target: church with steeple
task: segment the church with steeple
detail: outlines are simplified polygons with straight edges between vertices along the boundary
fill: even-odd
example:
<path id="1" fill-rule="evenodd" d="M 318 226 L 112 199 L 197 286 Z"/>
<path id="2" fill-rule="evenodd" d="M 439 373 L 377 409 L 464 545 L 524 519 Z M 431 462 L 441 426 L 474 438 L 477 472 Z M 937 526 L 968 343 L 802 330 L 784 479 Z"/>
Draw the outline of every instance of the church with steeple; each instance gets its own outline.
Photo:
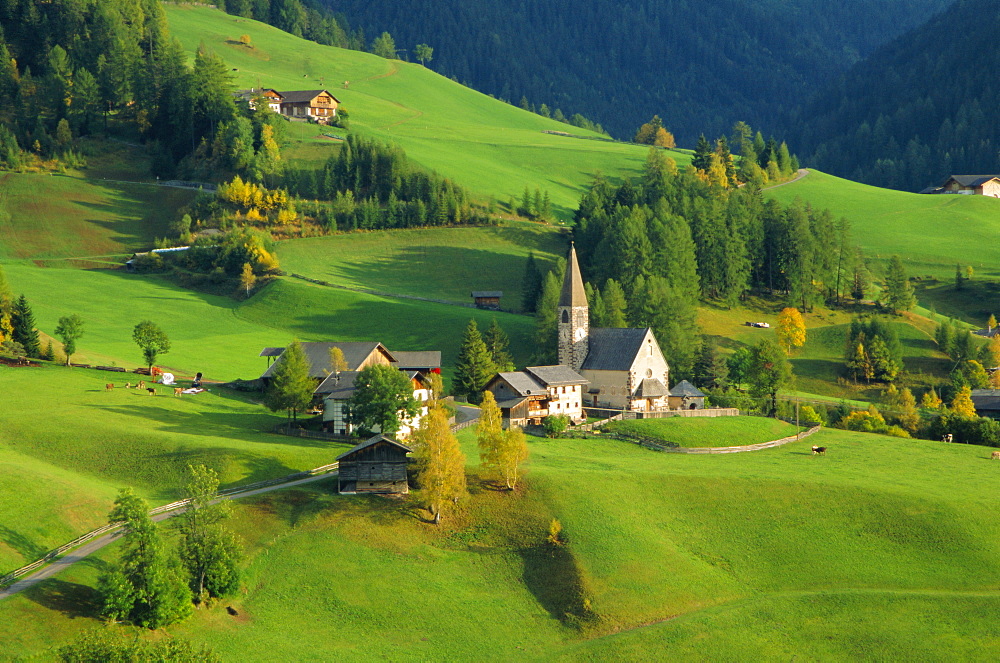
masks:
<path id="1" fill-rule="evenodd" d="M 575 249 L 571 244 L 567 268 L 558 306 L 558 361 L 583 376 L 589 383 L 582 406 L 640 411 L 668 409 L 669 368 L 651 328 L 591 328 L 589 322 L 589 307 Z"/>

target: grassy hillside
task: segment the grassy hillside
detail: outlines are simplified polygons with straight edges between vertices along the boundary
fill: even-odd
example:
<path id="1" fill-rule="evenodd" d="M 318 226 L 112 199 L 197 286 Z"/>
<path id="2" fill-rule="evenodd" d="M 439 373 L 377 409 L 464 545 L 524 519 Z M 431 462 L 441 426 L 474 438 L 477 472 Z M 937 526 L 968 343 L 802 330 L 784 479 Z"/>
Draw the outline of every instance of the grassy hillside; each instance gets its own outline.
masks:
<path id="1" fill-rule="evenodd" d="M 279 244 L 277 253 L 284 270 L 341 285 L 469 303 L 470 292 L 476 290 L 499 290 L 505 293 L 502 302 L 504 308 L 520 309 L 525 258 L 531 250 L 543 269 L 565 254 L 567 245 L 556 228 L 531 223 L 521 223 L 510 226 L 493 228 L 437 228 L 359 233 L 286 241 Z"/>
<path id="2" fill-rule="evenodd" d="M 15 293 L 24 293 L 32 304 L 38 328 L 51 335 L 60 316 L 78 313 L 85 321 L 85 334 L 79 343 L 80 355 L 74 360 L 92 363 L 111 363 L 132 367 L 142 363 L 142 356 L 131 336 L 133 327 L 144 318 L 158 323 L 172 341 L 171 351 L 160 358 L 159 365 L 186 376 L 201 371 L 209 379 L 257 378 L 266 368 L 266 361 L 257 356 L 263 347 L 284 345 L 292 340 L 379 340 L 394 350 L 441 350 L 446 368 L 453 366 L 465 326 L 474 317 L 484 330 L 495 314 L 511 338 L 511 351 L 522 364 L 531 353 L 530 338 L 533 328 L 532 318 L 422 301 L 381 297 L 314 285 L 291 279 L 280 279 L 246 302 L 185 290 L 159 278 L 102 270 L 55 270 L 10 263 L 4 267 Z M 121 305 L 127 296 L 128 306 Z"/>
<path id="3" fill-rule="evenodd" d="M 238 85 L 271 87 L 282 90 L 329 88 L 350 113 L 352 131 L 400 144 L 416 162 L 454 179 L 479 194 L 503 200 L 520 195 L 526 185 L 549 190 L 555 212 L 565 217 L 574 209 L 584 186 L 597 170 L 613 176 L 638 172 L 646 158 L 647 147 L 545 135 L 542 130 L 568 131 L 584 137 L 596 134 L 532 114 L 474 91 L 417 64 L 385 60 L 374 55 L 315 44 L 251 20 L 230 16 L 215 9 L 167 4 L 166 10 L 172 33 L 192 55 L 201 43 L 213 49 L 238 71 L 234 73 Z M 673 152 L 672 157 L 684 163 L 689 159 L 685 152 Z M 250 35 L 252 48 L 239 43 L 240 35 Z"/>
<path id="4" fill-rule="evenodd" d="M 618 441 L 532 439 L 526 494 L 516 496 L 485 490 L 473 479 L 473 495 L 457 518 L 436 529 L 411 502 L 331 495 L 330 486 L 263 497 L 240 507 L 237 525 L 251 546 L 247 592 L 197 615 L 171 632 L 215 647 L 224 657 L 252 660 L 341 656 L 403 660 L 570 660 L 700 658 L 716 660 L 897 658 L 901 651 L 915 659 L 964 658 L 986 660 L 1000 654 L 1000 640 L 992 627 L 1000 613 L 1000 527 L 991 516 L 994 472 L 986 449 L 825 430 L 809 440 L 764 452 L 714 456 L 660 454 Z M 101 563 L 76 569 L 32 594 L 0 603 L 0 632 L 16 654 L 36 651 L 92 623 L 87 600 Z M 543 542 L 552 517 L 562 521 L 564 546 L 553 549 Z M 473 434 L 461 433 L 470 464 L 475 466 Z M 830 448 L 826 458 L 809 455 L 813 442 Z M 227 616 L 224 605 L 236 606 L 240 617 Z"/>
<path id="5" fill-rule="evenodd" d="M 912 276 L 930 276 L 948 280 L 953 279 L 956 263 L 973 266 L 980 275 L 995 277 L 1000 274 L 1000 246 L 991 240 L 1000 228 L 1000 200 L 979 196 L 943 195 L 922 195 L 874 187 L 839 178 L 811 169 L 810 174 L 801 180 L 769 190 L 765 195 L 785 203 L 798 198 L 817 208 L 828 208 L 838 217 L 845 217 L 851 222 L 854 238 L 869 258 L 887 258 L 894 254 L 901 255 Z"/>
<path id="6" fill-rule="evenodd" d="M 744 416 L 719 418 L 683 418 L 679 416 L 661 419 L 625 420 L 610 423 L 606 428 L 607 431 L 650 438 L 682 447 L 716 447 L 749 445 L 775 440 L 795 434 L 802 429 L 777 419 Z"/>
<path id="7" fill-rule="evenodd" d="M 167 223 L 172 220 L 176 209 L 189 202 L 195 194 L 189 190 L 138 184 L 127 184 L 40 174 L 0 173 L 0 258 L 36 259 L 72 257 L 76 258 L 128 253 L 151 247 L 155 238 L 167 236 Z"/>

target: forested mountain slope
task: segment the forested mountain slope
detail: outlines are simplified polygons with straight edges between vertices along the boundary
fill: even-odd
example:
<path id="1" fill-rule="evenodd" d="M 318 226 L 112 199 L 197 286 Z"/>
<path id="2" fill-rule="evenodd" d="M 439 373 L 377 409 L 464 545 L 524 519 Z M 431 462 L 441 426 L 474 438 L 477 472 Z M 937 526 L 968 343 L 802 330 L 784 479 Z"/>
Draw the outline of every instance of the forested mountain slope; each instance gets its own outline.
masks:
<path id="1" fill-rule="evenodd" d="M 916 30 L 894 40 L 819 93 L 799 112 L 790 141 L 811 166 L 845 177 L 878 186 L 917 191 L 929 185 L 940 185 L 951 173 L 995 173 L 1000 167 L 1000 87 L 995 74 L 1000 62 L 1000 51 L 996 47 L 996 35 L 1000 29 L 1000 3 L 961 0 Z"/>
<path id="2" fill-rule="evenodd" d="M 779 129 L 772 120 L 780 107 L 799 103 L 815 88 L 862 58 L 887 40 L 919 24 L 947 5 L 948 0 L 881 0 L 876 13 L 865 0 L 830 3 L 819 0 L 571 0 L 440 0 L 434 3 L 399 0 L 390 8 L 363 0 L 323 0 L 370 36 L 389 30 L 399 48 L 408 49 L 411 60 L 415 44 L 426 43 L 434 47 L 432 68 L 478 89 L 517 103 L 523 95 L 533 105 L 561 109 L 565 114 L 580 113 L 601 124 L 617 137 L 631 137 L 638 125 L 657 112 L 682 145 L 692 146 L 700 133 L 715 136 L 728 131 L 737 119 L 768 131 Z"/>

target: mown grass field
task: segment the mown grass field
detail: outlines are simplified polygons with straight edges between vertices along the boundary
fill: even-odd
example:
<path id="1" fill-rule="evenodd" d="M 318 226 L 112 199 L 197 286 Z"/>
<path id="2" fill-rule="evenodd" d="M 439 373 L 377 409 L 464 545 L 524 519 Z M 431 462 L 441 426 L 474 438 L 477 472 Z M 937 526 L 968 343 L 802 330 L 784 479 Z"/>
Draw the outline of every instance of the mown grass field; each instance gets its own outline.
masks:
<path id="1" fill-rule="evenodd" d="M 802 180 L 764 192 L 766 196 L 787 204 L 798 198 L 818 209 L 829 208 L 836 217 L 845 217 L 851 222 L 854 239 L 871 259 L 886 259 L 895 254 L 900 255 L 912 276 L 928 276 L 953 281 L 956 263 L 971 265 L 980 275 L 995 278 L 1000 274 L 1000 245 L 995 240 L 1000 227 L 1000 200 L 981 196 L 947 195 L 924 195 L 878 188 L 839 178 L 811 169 L 810 174 Z"/>
<path id="2" fill-rule="evenodd" d="M 549 190 L 555 212 L 564 219 L 570 216 L 584 187 L 598 170 L 611 177 L 640 172 L 648 147 L 543 134 L 543 130 L 565 131 L 580 136 L 596 136 L 591 132 L 540 117 L 467 88 L 418 64 L 386 60 L 367 53 L 327 47 L 303 40 L 251 20 L 230 16 L 214 9 L 167 4 L 166 9 L 171 31 L 192 56 L 202 42 L 234 66 L 237 85 L 290 90 L 328 88 L 350 113 L 351 131 L 400 144 L 417 163 L 454 179 L 481 196 L 493 196 L 502 201 L 521 195 L 525 185 Z M 670 155 L 681 164 L 689 161 L 688 153 L 674 150 Z M 251 36 L 252 49 L 237 42 L 243 34 Z"/>
<path id="3" fill-rule="evenodd" d="M 603 660 L 698 659 L 725 660 L 820 659 L 990 660 L 1000 654 L 1000 638 L 992 626 L 1000 614 L 1000 526 L 992 516 L 996 471 L 987 449 L 825 430 L 809 440 L 762 452 L 712 456 L 661 454 L 616 441 L 532 439 L 525 494 L 517 496 L 484 489 L 472 475 L 473 494 L 457 516 L 436 529 L 411 502 L 334 495 L 329 485 L 260 497 L 240 505 L 235 525 L 247 538 L 251 555 L 245 593 L 203 612 L 170 632 L 212 646 L 227 659 L 262 660 L 351 656 L 400 660 Z M 36 652 L 93 624 L 88 603 L 102 561 L 75 569 L 31 594 L 0 603 L 0 632 L 15 655 Z M 552 517 L 562 521 L 564 546 L 552 549 L 543 541 Z M 472 469 L 476 464 L 473 432 L 460 435 Z M 811 456 L 810 443 L 829 447 L 826 457 Z M 225 604 L 238 608 L 239 617 L 226 615 Z"/>
<path id="4" fill-rule="evenodd" d="M 436 228 L 356 233 L 285 241 L 278 244 L 278 256 L 285 271 L 341 285 L 467 303 L 471 303 L 470 292 L 477 290 L 499 290 L 505 293 L 501 303 L 504 308 L 520 309 L 525 259 L 533 251 L 540 269 L 544 271 L 566 252 L 566 245 L 557 228 L 531 223 L 515 223 L 507 226 L 479 228 Z"/>
<path id="5" fill-rule="evenodd" d="M 138 184 L 126 184 L 80 179 L 56 175 L 0 173 L 0 258 L 15 259 L 78 258 L 129 253 L 150 248 L 155 238 L 167 236 L 167 226 L 178 208 L 190 202 L 195 194 L 189 190 Z"/>
<path id="6" fill-rule="evenodd" d="M 717 447 L 750 445 L 775 440 L 792 435 L 801 429 L 777 419 L 747 416 L 712 418 L 684 418 L 678 417 L 658 419 L 626 420 L 613 422 L 605 427 L 605 431 L 653 439 L 683 447 Z"/>

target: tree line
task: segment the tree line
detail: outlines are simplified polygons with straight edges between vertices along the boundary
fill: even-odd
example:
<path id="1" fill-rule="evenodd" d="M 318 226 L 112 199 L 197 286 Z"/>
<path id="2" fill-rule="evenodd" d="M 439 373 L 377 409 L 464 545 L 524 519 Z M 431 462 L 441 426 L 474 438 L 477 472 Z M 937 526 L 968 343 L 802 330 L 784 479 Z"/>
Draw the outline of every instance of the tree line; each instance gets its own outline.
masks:
<path id="1" fill-rule="evenodd" d="M 574 219 L 573 235 L 590 299 L 593 326 L 651 326 L 676 376 L 690 377 L 699 344 L 694 310 L 700 300 L 716 301 L 731 308 L 755 291 L 783 298 L 789 305 L 804 311 L 844 298 L 862 278 L 854 277 L 866 271 L 860 251 L 851 241 L 849 222 L 797 202 L 786 206 L 764 198 L 753 181 L 738 187 L 739 179 L 716 178 L 695 164 L 680 170 L 663 150 L 652 148 L 642 174 L 638 179 L 624 178 L 618 185 L 599 175 L 582 197 Z M 539 359 L 553 359 L 556 324 L 555 311 L 562 281 L 561 266 L 540 279 L 535 261 L 528 261 L 525 277 L 525 304 L 538 315 L 538 346 L 544 350 Z M 858 300 L 866 293 L 853 291 Z"/>

